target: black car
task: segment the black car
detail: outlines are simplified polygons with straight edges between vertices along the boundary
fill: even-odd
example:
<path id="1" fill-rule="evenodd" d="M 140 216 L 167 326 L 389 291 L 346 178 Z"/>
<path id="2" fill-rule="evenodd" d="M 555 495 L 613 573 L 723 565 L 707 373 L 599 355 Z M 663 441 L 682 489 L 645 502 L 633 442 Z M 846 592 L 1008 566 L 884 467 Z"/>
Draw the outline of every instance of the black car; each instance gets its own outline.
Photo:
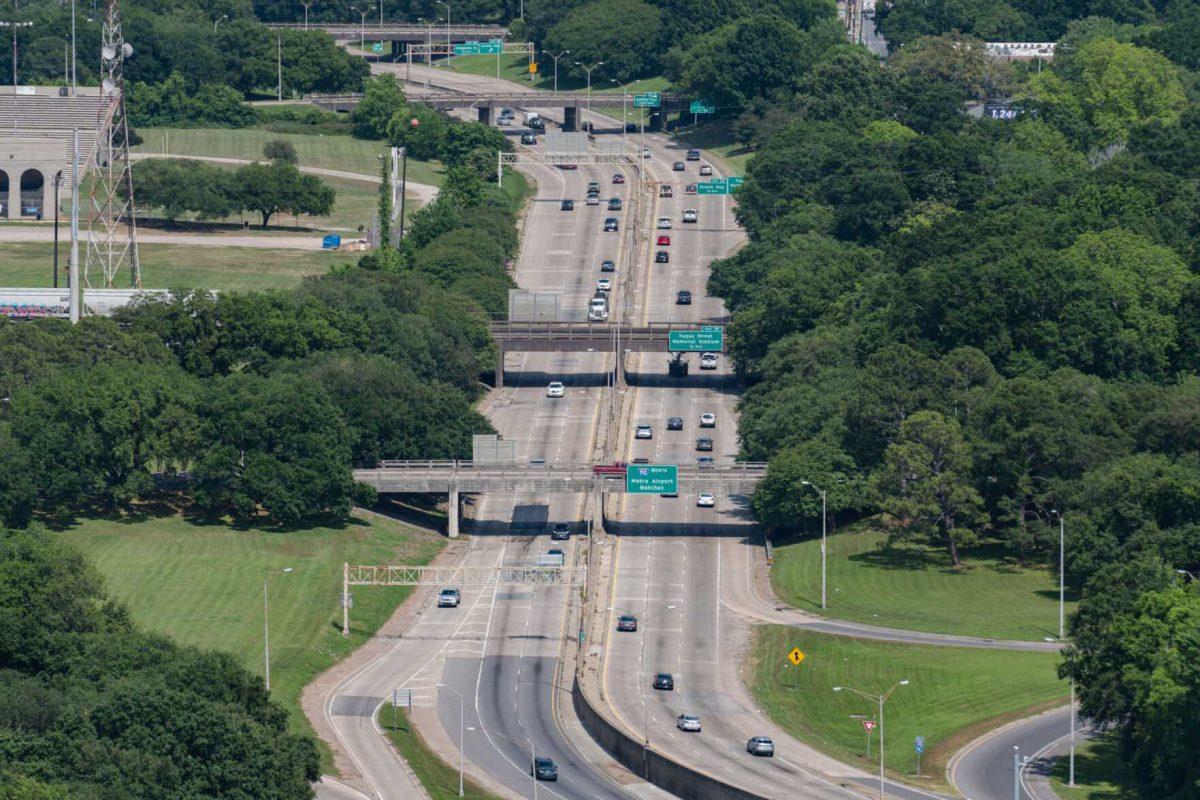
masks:
<path id="1" fill-rule="evenodd" d="M 545 126 L 544 120 L 539 117 L 535 117 L 527 123 L 529 127 L 538 130 L 544 130 Z"/>
<path id="2" fill-rule="evenodd" d="M 609 200 L 608 205 L 608 209 L 611 211 L 618 211 L 622 209 L 622 202 L 620 198 L 613 197 Z"/>
<path id="3" fill-rule="evenodd" d="M 692 296 L 690 291 L 685 290 L 681 290 L 677 292 L 676 304 L 683 305 L 690 305 L 692 301 Z"/>
<path id="4" fill-rule="evenodd" d="M 601 272 L 615 272 L 616 268 L 615 262 L 609 259 L 605 259 L 602 263 L 600 267 Z"/>
<path id="5" fill-rule="evenodd" d="M 706 437 L 701 437 L 696 440 L 696 450 L 704 452 L 712 451 L 714 446 L 712 438 Z"/>
<path id="6" fill-rule="evenodd" d="M 654 676 L 653 687 L 654 689 L 668 691 L 673 690 L 674 686 L 673 677 L 670 673 L 659 673 Z"/>
<path id="7" fill-rule="evenodd" d="M 684 424 L 683 419 L 679 417 L 672 417 L 667 420 L 667 430 L 683 430 Z"/>
<path id="8" fill-rule="evenodd" d="M 566 540 L 570 539 L 571 531 L 569 523 L 565 522 L 557 522 L 553 524 L 550 536 L 551 540 Z"/>
<path id="9" fill-rule="evenodd" d="M 684 162 L 677 161 L 673 163 L 673 171 L 685 171 L 685 166 Z"/>
<path id="10" fill-rule="evenodd" d="M 610 217 L 605 219 L 604 224 L 604 232 L 618 232 L 618 218 Z"/>
<path id="11" fill-rule="evenodd" d="M 574 200 L 565 199 L 561 201 L 560 207 L 562 211 L 573 211 L 575 205 Z"/>
<path id="12" fill-rule="evenodd" d="M 630 615 L 620 615 L 617 620 L 617 630 L 620 632 L 637 632 L 637 617 Z"/>
<path id="13" fill-rule="evenodd" d="M 557 767 L 555 763 L 552 759 L 544 757 L 535 757 L 532 769 L 532 773 L 537 780 L 546 781 L 557 781 L 558 776 Z"/>
<path id="14" fill-rule="evenodd" d="M 535 133 L 531 132 L 523 132 L 520 137 L 521 144 L 532 145 L 537 145 L 537 137 Z"/>
<path id="15" fill-rule="evenodd" d="M 669 252 L 664 250 L 658 250 L 655 255 L 655 263 L 669 263 Z"/>

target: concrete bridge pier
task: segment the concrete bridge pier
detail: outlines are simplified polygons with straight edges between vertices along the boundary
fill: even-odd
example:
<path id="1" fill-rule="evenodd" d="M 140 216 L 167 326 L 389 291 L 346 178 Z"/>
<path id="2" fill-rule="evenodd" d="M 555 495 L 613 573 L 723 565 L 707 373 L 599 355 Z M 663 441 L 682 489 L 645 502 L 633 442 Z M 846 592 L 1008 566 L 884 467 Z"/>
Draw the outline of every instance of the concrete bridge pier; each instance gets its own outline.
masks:
<path id="1" fill-rule="evenodd" d="M 575 132 L 578 128 L 578 106 L 565 106 L 563 110 L 563 122 L 561 130 L 565 132 Z"/>
<path id="2" fill-rule="evenodd" d="M 495 375 L 494 382 L 497 389 L 504 387 L 504 378 L 505 356 L 506 352 L 502 342 L 497 342 L 497 358 L 495 368 Z"/>
<path id="3" fill-rule="evenodd" d="M 488 105 L 477 107 L 478 117 L 478 122 L 487 125 L 491 123 L 491 115 L 492 109 L 490 104 Z"/>
<path id="4" fill-rule="evenodd" d="M 455 539 L 459 537 L 460 513 L 460 492 L 454 488 L 449 491 L 448 514 L 448 538 Z"/>

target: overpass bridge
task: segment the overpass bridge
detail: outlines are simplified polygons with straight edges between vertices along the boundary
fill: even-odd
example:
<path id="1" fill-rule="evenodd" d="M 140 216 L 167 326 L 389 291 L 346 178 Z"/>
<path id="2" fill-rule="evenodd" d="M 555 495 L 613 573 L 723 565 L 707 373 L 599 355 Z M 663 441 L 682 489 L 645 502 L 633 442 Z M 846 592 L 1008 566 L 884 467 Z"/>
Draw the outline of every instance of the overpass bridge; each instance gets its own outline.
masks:
<path id="1" fill-rule="evenodd" d="M 497 345 L 496 386 L 503 387 L 505 354 L 509 351 L 522 352 L 668 352 L 670 331 L 696 331 L 710 327 L 710 323 L 688 322 L 651 322 L 644 326 L 619 326 L 607 323 L 578 322 L 497 321 L 490 323 L 490 333 Z"/>
<path id="2" fill-rule="evenodd" d="M 461 493 L 626 493 L 625 471 L 623 467 L 596 467 L 590 464 L 558 464 L 534 463 L 488 464 L 456 461 L 383 461 L 378 467 L 353 470 L 354 480 L 372 486 L 378 493 L 446 493 L 449 498 L 449 537 L 456 538 L 459 531 L 459 506 Z M 743 462 L 705 467 L 679 465 L 678 470 L 678 489 L 680 494 L 697 494 L 704 492 L 726 495 L 749 495 L 766 473 L 766 463 Z"/>
<path id="3" fill-rule="evenodd" d="M 433 26 L 432 31 L 429 26 L 413 23 L 353 24 L 311 22 L 307 23 L 267 23 L 267 28 L 287 30 L 320 30 L 330 34 L 337 42 L 382 41 L 397 43 L 424 43 L 431 38 L 445 43 L 448 35 L 451 42 L 464 42 L 491 39 L 502 39 L 509 33 L 506 27 L 499 25 L 466 24 Z"/>
<path id="4" fill-rule="evenodd" d="M 526 108 L 562 108 L 564 112 L 562 129 L 569 132 L 576 129 L 580 109 L 590 107 L 612 109 L 633 108 L 634 95 L 630 93 L 596 91 L 591 93 L 590 104 L 587 92 L 571 91 L 512 91 L 483 93 L 471 92 L 425 91 L 410 86 L 405 89 L 409 98 L 443 110 L 474 108 L 478 110 L 479 122 L 490 123 L 492 109 L 499 107 Z M 339 94 L 309 94 L 305 99 L 323 109 L 339 112 L 352 112 L 362 98 L 362 93 L 343 93 Z M 659 112 L 686 109 L 687 99 L 679 93 L 661 92 Z"/>

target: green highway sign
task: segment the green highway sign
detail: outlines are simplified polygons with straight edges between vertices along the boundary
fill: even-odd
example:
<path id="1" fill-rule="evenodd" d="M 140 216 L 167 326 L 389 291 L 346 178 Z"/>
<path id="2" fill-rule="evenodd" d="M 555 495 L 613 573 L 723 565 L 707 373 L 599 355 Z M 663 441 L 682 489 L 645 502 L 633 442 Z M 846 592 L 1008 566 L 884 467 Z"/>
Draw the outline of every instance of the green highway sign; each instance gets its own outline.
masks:
<path id="1" fill-rule="evenodd" d="M 674 494 L 678 492 L 678 465 L 656 465 L 630 464 L 626 470 L 626 492 L 632 494 Z"/>
<path id="2" fill-rule="evenodd" d="M 376 42 L 372 44 L 372 51 L 375 53 L 383 53 L 383 42 Z"/>
<path id="3" fill-rule="evenodd" d="M 712 114 L 716 112 L 716 107 L 704 101 L 695 100 L 690 103 L 689 109 L 690 113 L 697 114 Z"/>
<path id="4" fill-rule="evenodd" d="M 453 51 L 454 55 L 475 55 L 480 54 L 481 43 L 475 41 L 471 42 L 459 43 L 453 45 Z"/>
<path id="5" fill-rule="evenodd" d="M 723 195 L 728 193 L 728 188 L 725 180 L 720 179 L 702 182 L 697 185 L 697 195 Z"/>
<path id="6" fill-rule="evenodd" d="M 503 53 L 503 40 L 491 40 L 483 43 L 479 43 L 477 52 L 480 54 L 499 54 Z"/>
<path id="7" fill-rule="evenodd" d="M 675 330 L 669 331 L 669 344 L 668 349 L 672 352 L 719 352 L 723 350 L 723 328 L 716 326 L 708 326 L 700 330 Z"/>
<path id="8" fill-rule="evenodd" d="M 661 104 L 661 94 L 658 92 L 648 92 L 635 94 L 633 104 L 635 108 L 643 107 L 648 108 L 658 108 Z"/>
<path id="9" fill-rule="evenodd" d="M 731 192 L 741 186 L 744 182 L 744 177 L 738 176 L 731 176 L 726 179 L 727 188 Z"/>

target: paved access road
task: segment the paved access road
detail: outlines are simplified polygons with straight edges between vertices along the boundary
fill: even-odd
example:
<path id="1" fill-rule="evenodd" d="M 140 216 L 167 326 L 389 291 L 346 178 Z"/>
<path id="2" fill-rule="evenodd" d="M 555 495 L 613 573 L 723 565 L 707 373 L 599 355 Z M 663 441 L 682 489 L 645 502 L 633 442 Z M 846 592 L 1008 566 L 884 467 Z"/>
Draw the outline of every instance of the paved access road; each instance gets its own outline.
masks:
<path id="1" fill-rule="evenodd" d="M 1022 781 L 1018 796 L 1022 800 L 1056 800 L 1056 795 L 1049 787 L 1046 777 L 1052 758 L 1068 753 L 1071 719 L 1070 708 L 1064 707 L 995 730 L 970 743 L 951 760 L 948 770 L 950 780 L 967 800 L 1009 800 L 1014 797 L 1014 747 L 1022 765 Z M 1080 744 L 1090 735 L 1090 731 L 1079 729 L 1077 720 L 1076 741 Z"/>
<path id="2" fill-rule="evenodd" d="M 146 230 L 139 230 L 137 236 L 139 243 L 164 244 L 210 247 L 240 247 L 260 249 L 288 249 L 322 251 L 322 234 L 315 232 L 305 235 L 285 235 L 265 234 L 259 235 L 218 233 L 214 234 L 200 234 L 170 233 Z M 13 242 L 52 242 L 54 238 L 53 225 L 42 224 L 38 225 L 13 225 L 0 227 L 0 243 Z M 60 248 L 70 244 L 68 226 L 64 224 L 60 229 Z"/>

